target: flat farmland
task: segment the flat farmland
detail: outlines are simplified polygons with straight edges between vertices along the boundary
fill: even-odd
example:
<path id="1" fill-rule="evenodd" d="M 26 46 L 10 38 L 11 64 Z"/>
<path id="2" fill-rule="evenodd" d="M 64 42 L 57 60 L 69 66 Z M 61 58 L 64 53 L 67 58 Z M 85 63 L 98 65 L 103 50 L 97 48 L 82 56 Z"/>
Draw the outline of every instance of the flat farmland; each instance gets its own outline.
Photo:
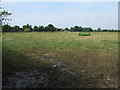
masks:
<path id="1" fill-rule="evenodd" d="M 46 87 L 63 87 L 90 88 L 117 88 L 118 86 L 118 45 L 120 42 L 118 42 L 118 32 L 91 32 L 91 36 L 80 36 L 79 37 L 78 32 L 22 32 L 14 33 L 3 33 L 2 36 L 2 55 L 3 61 L 2 59 L 3 65 L 3 86 L 12 87 L 21 87 L 25 88 L 30 86 L 33 87 L 37 88 Z M 26 86 L 21 85 L 17 85 L 18 83 L 16 80 L 16 84 L 13 84 L 15 81 L 10 82 L 8 76 L 12 75 L 13 79 L 18 77 L 16 73 L 20 73 L 19 75 L 21 75 L 21 79 L 23 79 L 29 75 L 25 76 L 24 77 L 21 73 L 28 73 L 32 75 L 34 70 L 37 70 L 37 72 L 42 73 L 38 76 L 46 75 L 45 81 L 47 79 L 46 83 L 39 82 L 38 86 L 34 86 L 33 84 L 37 84 L 30 81 L 32 85 L 29 84 L 25 84 Z M 36 79 L 35 77 L 33 81 Z M 5 81 L 8 80 L 8 82 Z"/>

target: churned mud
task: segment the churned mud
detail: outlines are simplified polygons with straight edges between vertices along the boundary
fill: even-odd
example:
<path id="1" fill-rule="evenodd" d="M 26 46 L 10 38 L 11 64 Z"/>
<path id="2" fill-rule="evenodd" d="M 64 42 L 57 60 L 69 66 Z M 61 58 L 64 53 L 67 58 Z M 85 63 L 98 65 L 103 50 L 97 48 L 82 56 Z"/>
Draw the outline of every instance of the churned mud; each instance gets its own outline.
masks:
<path id="1" fill-rule="evenodd" d="M 3 88 L 64 88 L 95 88 L 93 87 L 100 88 L 117 88 L 117 86 L 111 81 L 112 77 L 110 76 L 106 77 L 103 75 L 96 75 L 98 76 L 93 75 L 89 75 L 86 70 L 82 70 L 81 73 L 81 75 L 78 75 L 74 72 L 69 69 L 65 64 L 59 62 L 51 66 L 49 70 L 35 69 L 30 69 L 26 71 L 27 70 L 20 72 L 16 72 L 12 73 L 8 76 L 3 77 Z M 54 61 L 54 59 L 50 59 L 50 61 Z"/>

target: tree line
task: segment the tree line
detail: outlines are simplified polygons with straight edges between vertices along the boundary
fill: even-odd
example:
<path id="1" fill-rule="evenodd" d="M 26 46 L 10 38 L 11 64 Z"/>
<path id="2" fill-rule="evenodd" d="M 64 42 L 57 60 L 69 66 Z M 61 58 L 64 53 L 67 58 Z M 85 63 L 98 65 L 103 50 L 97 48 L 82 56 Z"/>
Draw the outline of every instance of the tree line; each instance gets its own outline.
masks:
<path id="1" fill-rule="evenodd" d="M 103 29 L 99 28 L 95 30 L 91 29 L 93 28 L 88 27 L 84 27 L 84 28 L 80 26 L 76 26 L 68 28 L 58 28 L 51 24 L 49 24 L 46 26 L 36 26 L 32 27 L 32 25 L 28 24 L 22 26 L 22 29 L 20 26 L 16 25 L 12 27 L 11 26 L 6 24 L 7 25 L 3 25 L 2 28 L 2 32 L 94 32 L 92 31 L 97 32 L 116 32 L 120 31 L 120 30 L 116 30 L 112 29 L 113 30 L 107 29 Z"/>

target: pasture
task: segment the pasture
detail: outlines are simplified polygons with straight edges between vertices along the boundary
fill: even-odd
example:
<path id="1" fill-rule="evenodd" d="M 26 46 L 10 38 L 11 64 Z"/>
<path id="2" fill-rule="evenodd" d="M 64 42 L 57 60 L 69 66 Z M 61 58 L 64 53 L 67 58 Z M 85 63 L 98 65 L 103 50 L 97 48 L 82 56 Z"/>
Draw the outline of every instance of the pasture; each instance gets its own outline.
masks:
<path id="1" fill-rule="evenodd" d="M 3 62 L 3 77 L 6 77 L 16 72 L 20 72 L 34 70 L 32 69 L 40 70 L 40 72 L 46 72 L 51 79 L 49 79 L 50 82 L 54 83 L 45 87 L 65 87 L 92 88 L 96 87 L 97 88 L 117 88 L 118 84 L 118 77 L 117 73 L 118 69 L 118 45 L 120 42 L 118 42 L 118 32 L 91 32 L 91 36 L 80 36 L 79 37 L 78 32 L 21 32 L 15 33 L 11 32 L 13 33 L 3 33 L 2 36 L 2 46 L 3 54 L 2 52 Z M 65 67 L 67 68 L 76 75 L 76 79 L 67 78 L 65 73 L 61 74 L 62 73 L 58 71 L 61 67 Z M 3 80 L 3 86 L 7 84 L 8 83 Z M 67 79 L 66 80 L 61 79 L 59 80 L 57 79 L 62 77 Z M 44 87 L 46 86 L 42 85 L 39 87 Z M 49 72 L 52 71 L 52 73 Z M 53 76 L 54 80 L 52 78 Z M 59 63 L 60 65 L 57 64 Z"/>

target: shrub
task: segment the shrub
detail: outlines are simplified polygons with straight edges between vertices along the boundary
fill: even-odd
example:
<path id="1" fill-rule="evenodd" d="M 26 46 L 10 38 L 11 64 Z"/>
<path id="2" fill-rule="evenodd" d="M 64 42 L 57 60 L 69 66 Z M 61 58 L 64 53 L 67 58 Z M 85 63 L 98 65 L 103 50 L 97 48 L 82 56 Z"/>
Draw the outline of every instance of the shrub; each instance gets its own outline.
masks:
<path id="1" fill-rule="evenodd" d="M 2 32 L 10 32 L 11 30 L 11 26 L 7 25 L 3 25 L 2 28 Z"/>
<path id="2" fill-rule="evenodd" d="M 20 31 L 20 27 L 19 26 L 15 26 L 13 27 L 12 28 L 12 32 L 19 32 Z"/>
<path id="3" fill-rule="evenodd" d="M 30 32 L 32 31 L 28 28 L 26 28 L 25 27 L 24 32 Z"/>

